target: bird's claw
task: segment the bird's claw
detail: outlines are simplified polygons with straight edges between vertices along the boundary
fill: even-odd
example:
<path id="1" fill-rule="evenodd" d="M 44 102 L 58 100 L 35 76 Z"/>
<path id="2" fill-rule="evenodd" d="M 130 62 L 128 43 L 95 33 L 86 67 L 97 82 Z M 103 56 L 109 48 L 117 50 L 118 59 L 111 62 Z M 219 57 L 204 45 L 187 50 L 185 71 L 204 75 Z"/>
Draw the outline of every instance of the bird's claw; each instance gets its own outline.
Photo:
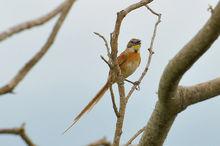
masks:
<path id="1" fill-rule="evenodd" d="M 133 82 L 127 79 L 124 80 L 134 85 L 136 90 L 140 91 L 138 90 L 140 90 L 140 85 L 139 87 L 140 81 L 137 81 Z"/>
<path id="2" fill-rule="evenodd" d="M 134 84 L 136 87 L 134 88 L 138 91 L 140 91 L 140 84 L 139 86 L 140 82 L 141 81 L 135 81 Z"/>

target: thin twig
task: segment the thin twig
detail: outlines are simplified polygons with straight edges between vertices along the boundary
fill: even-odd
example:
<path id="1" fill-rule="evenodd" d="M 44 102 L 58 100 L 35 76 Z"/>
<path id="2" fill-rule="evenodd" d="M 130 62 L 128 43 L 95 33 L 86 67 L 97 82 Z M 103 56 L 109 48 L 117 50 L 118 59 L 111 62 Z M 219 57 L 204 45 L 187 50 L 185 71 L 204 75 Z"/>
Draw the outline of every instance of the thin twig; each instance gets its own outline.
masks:
<path id="1" fill-rule="evenodd" d="M 110 69 L 112 69 L 112 65 L 101 55 L 100 54 L 101 59 L 108 65 Z"/>
<path id="2" fill-rule="evenodd" d="M 126 16 L 128 14 L 132 11 L 146 5 L 154 0 L 142 0 L 138 2 L 129 6 L 125 9 L 117 13 L 117 16 L 115 24 L 114 30 L 111 34 L 110 38 L 111 51 L 111 55 L 112 63 L 115 68 L 113 70 L 115 74 L 117 76 L 116 80 L 118 85 L 118 89 L 120 97 L 120 103 L 119 112 L 120 116 L 118 117 L 116 123 L 116 127 L 113 142 L 113 146 L 119 146 L 120 141 L 122 132 L 123 123 L 125 114 L 126 104 L 125 92 L 124 83 L 124 79 L 121 73 L 121 69 L 120 68 L 117 60 L 118 46 L 118 41 L 120 30 L 121 25 L 123 20 Z"/>
<path id="3" fill-rule="evenodd" d="M 25 128 L 25 124 L 22 124 L 21 127 L 15 128 L 0 129 L 0 134 L 4 135 L 3 134 L 15 135 L 19 135 L 24 142 L 29 146 L 36 146 L 29 137 L 26 133 L 24 126 Z"/>
<path id="4" fill-rule="evenodd" d="M 214 13 L 214 9 L 212 5 L 209 4 L 207 10 L 208 11 L 212 12 L 210 13 L 213 14 Z"/>
<path id="5" fill-rule="evenodd" d="M 138 90 L 140 90 L 140 85 L 139 87 L 140 82 L 137 81 L 133 82 L 127 79 L 124 80 L 128 82 L 128 83 L 132 83 L 131 84 L 136 86 L 136 90 L 140 91 Z"/>
<path id="6" fill-rule="evenodd" d="M 118 110 L 117 106 L 116 106 L 114 93 L 112 87 L 111 85 L 110 88 L 109 87 L 111 96 L 113 107 L 116 117 L 119 117 L 120 116 Z"/>
<path id="7" fill-rule="evenodd" d="M 107 55 L 109 58 L 110 59 L 111 59 L 110 50 L 110 46 L 109 48 L 108 42 L 104 36 L 97 32 L 94 32 L 94 34 L 95 34 L 101 38 L 102 39 L 104 39 L 102 40 L 106 43 L 105 44 L 107 51 Z"/>
<path id="8" fill-rule="evenodd" d="M 157 21 L 154 26 L 154 29 L 150 44 L 150 47 L 148 49 L 149 53 L 146 66 L 145 66 L 144 70 L 141 75 L 139 79 L 138 80 L 139 83 L 141 83 L 141 82 L 147 73 L 151 63 L 152 57 L 153 53 L 154 55 L 153 48 L 153 47 L 157 31 L 158 26 L 161 21 L 161 14 L 157 13 L 154 11 L 148 6 L 146 6 L 149 11 L 153 14 L 157 16 Z M 132 94 L 135 90 L 137 86 L 138 85 L 134 85 L 129 92 L 126 98 L 126 101 L 127 103 Z"/>
<path id="9" fill-rule="evenodd" d="M 124 146 L 129 146 L 132 142 L 132 141 L 138 137 L 145 129 L 147 127 L 144 127 L 142 128 L 136 132 L 134 136 L 132 136 L 129 140 Z"/>
<path id="10" fill-rule="evenodd" d="M 21 69 L 9 83 L 4 86 L 0 88 L 0 95 L 1 95 L 12 92 L 15 87 L 22 81 L 27 74 L 39 61 L 46 53 L 49 49 L 53 43 L 67 15 L 71 7 L 75 1 L 76 0 L 68 0 L 68 4 L 63 10 L 59 18 L 54 26 L 54 27 L 49 37 L 46 42 L 41 49 L 41 50 L 34 55 Z"/>
<path id="11" fill-rule="evenodd" d="M 31 29 L 32 28 L 43 24 L 47 22 L 53 18 L 60 13 L 65 6 L 68 2 L 68 0 L 67 0 L 61 4 L 50 12 L 38 18 L 24 22 L 20 24 L 19 24 L 7 29 L 6 31 L 0 32 L 0 42 L 12 36 L 13 35 L 18 33 L 27 29 Z"/>

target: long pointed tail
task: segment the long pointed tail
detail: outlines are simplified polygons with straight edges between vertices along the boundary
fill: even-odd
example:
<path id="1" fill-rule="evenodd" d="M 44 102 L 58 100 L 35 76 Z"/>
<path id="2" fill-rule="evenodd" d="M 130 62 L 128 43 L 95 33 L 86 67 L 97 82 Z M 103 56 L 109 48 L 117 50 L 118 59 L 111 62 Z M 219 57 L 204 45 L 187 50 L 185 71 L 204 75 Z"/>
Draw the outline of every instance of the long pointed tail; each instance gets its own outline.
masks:
<path id="1" fill-rule="evenodd" d="M 96 95 L 84 108 L 76 117 L 74 120 L 74 121 L 63 133 L 63 134 L 67 132 L 82 116 L 93 108 L 94 105 L 98 103 L 98 102 L 104 94 L 108 89 L 109 87 L 109 83 L 107 82 Z"/>

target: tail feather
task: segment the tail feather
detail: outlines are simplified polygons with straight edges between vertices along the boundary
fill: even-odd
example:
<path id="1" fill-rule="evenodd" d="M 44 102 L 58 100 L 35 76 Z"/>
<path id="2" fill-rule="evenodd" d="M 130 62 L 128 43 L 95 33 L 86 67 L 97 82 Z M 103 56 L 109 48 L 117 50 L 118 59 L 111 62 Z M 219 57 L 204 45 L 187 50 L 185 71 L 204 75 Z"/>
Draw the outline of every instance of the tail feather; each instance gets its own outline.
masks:
<path id="1" fill-rule="evenodd" d="M 96 95 L 84 108 L 76 117 L 74 120 L 74 121 L 63 133 L 63 134 L 67 132 L 73 125 L 74 127 L 75 122 L 76 124 L 77 122 L 83 115 L 91 110 L 94 106 L 94 105 L 98 103 L 98 102 L 104 94 L 108 89 L 109 87 L 109 83 L 107 82 Z"/>

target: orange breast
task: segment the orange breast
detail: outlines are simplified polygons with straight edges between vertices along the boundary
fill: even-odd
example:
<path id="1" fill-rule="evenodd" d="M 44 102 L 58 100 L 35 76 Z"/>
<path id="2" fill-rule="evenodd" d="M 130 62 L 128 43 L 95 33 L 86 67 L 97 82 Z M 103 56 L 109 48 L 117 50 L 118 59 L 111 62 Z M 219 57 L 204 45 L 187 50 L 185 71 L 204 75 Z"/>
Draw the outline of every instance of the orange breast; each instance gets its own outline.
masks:
<path id="1" fill-rule="evenodd" d="M 140 54 L 135 52 L 130 53 L 132 52 L 129 53 L 127 54 L 125 62 L 120 65 L 121 70 L 122 74 L 124 77 L 125 78 L 126 78 L 135 72 L 135 71 L 140 64 L 141 58 L 140 59 Z"/>

